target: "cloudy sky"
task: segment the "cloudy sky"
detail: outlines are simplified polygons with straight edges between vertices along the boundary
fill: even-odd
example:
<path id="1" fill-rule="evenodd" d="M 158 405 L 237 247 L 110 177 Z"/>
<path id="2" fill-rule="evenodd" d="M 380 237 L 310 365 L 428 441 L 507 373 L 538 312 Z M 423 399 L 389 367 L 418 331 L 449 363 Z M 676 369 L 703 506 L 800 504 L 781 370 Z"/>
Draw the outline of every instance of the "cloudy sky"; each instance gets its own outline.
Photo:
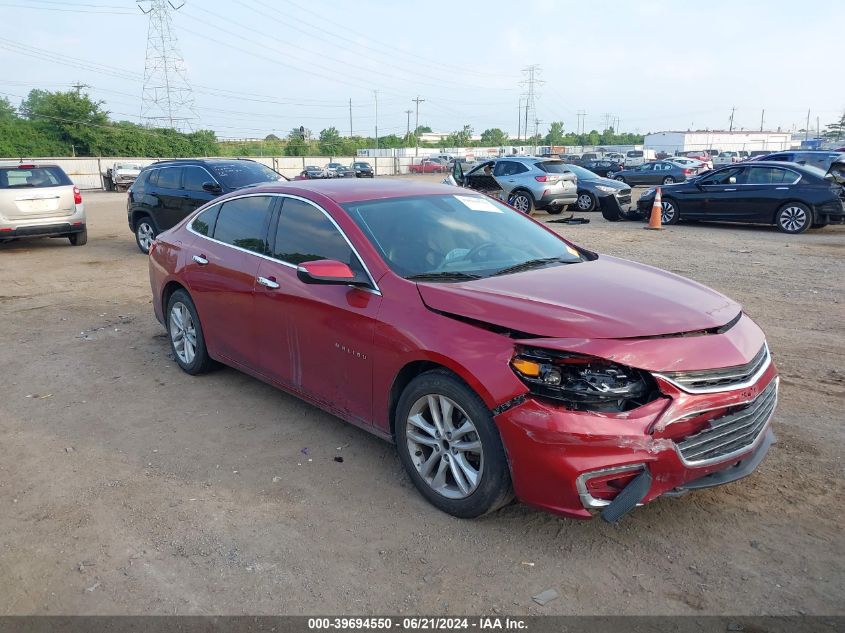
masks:
<path id="1" fill-rule="evenodd" d="M 640 132 L 694 128 L 726 129 L 734 107 L 734 129 L 759 129 L 763 109 L 766 129 L 803 129 L 809 108 L 812 128 L 835 120 L 845 109 L 845 91 L 837 42 L 845 22 L 845 3 L 841 0 L 712 0 L 692 2 L 654 0 L 605 3 L 543 0 L 452 2 L 281 0 L 188 0 L 173 14 L 173 26 L 193 90 L 199 127 L 213 129 L 222 137 L 261 137 L 303 125 L 315 131 L 333 125 L 346 135 L 350 130 L 349 99 L 352 103 L 352 128 L 356 134 L 372 134 L 376 123 L 374 91 L 378 91 L 379 134 L 405 133 L 412 97 L 421 96 L 420 123 L 444 132 L 470 124 L 477 132 L 496 126 L 515 134 L 525 67 L 535 64 L 540 68 L 535 114 L 542 132 L 552 120 L 563 120 L 566 130 L 575 130 L 582 110 L 586 129 L 603 129 L 606 120 L 619 121 L 621 129 Z M 0 0 L 0 94 L 17 103 L 31 88 L 64 89 L 79 81 L 118 119 L 139 120 L 149 20 L 132 0 Z"/>

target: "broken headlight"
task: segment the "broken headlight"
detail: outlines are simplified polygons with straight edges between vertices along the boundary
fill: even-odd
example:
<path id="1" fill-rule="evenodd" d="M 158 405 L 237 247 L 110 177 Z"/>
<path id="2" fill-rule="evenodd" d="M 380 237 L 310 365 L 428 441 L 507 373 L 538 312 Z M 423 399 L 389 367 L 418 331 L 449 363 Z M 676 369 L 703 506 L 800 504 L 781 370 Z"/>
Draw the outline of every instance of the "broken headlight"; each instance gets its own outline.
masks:
<path id="1" fill-rule="evenodd" d="M 650 375 L 646 372 L 596 357 L 534 349 L 521 350 L 510 362 L 512 369 L 533 394 L 539 396 L 563 402 L 573 409 L 582 410 L 617 412 L 631 410 L 654 399 L 657 395 L 657 387 Z"/>

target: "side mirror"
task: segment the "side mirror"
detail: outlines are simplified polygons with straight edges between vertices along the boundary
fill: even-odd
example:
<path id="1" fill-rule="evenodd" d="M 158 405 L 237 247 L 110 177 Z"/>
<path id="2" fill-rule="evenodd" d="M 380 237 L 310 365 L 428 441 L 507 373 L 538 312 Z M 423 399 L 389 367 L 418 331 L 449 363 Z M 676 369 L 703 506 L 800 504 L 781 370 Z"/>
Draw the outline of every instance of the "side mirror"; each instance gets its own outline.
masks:
<path id="1" fill-rule="evenodd" d="M 221 186 L 217 183 L 211 181 L 202 183 L 202 189 L 207 192 L 211 193 L 218 194 L 222 192 Z"/>
<path id="2" fill-rule="evenodd" d="M 297 268 L 297 276 L 303 283 L 310 284 L 337 285 L 366 285 L 355 274 L 347 264 L 339 261 L 338 260 L 318 260 L 301 263 Z"/>

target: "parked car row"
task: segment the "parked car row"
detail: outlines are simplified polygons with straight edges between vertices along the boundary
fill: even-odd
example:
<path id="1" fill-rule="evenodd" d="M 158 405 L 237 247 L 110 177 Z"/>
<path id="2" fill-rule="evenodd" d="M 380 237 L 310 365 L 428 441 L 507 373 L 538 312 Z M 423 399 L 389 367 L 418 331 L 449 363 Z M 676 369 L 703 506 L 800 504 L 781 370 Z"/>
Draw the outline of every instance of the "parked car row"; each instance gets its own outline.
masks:
<path id="1" fill-rule="evenodd" d="M 336 162 L 330 162 L 324 167 L 312 165 L 305 166 L 304 170 L 293 180 L 336 178 L 362 178 L 373 177 L 374 173 L 373 169 L 369 163 L 361 161 L 355 161 L 349 166 L 344 165 Z"/>

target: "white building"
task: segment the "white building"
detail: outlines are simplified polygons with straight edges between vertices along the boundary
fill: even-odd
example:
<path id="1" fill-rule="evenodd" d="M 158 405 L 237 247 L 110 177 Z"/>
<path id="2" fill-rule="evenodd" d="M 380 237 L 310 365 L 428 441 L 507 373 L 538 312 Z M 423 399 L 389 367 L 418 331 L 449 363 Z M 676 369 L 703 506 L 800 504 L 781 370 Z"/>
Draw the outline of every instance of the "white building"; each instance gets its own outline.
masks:
<path id="1" fill-rule="evenodd" d="M 644 147 L 659 152 L 673 153 L 700 150 L 737 151 L 742 150 L 751 151 L 755 150 L 778 151 L 789 149 L 792 144 L 791 134 L 787 132 L 716 131 L 666 131 L 647 134 L 644 139 Z"/>

